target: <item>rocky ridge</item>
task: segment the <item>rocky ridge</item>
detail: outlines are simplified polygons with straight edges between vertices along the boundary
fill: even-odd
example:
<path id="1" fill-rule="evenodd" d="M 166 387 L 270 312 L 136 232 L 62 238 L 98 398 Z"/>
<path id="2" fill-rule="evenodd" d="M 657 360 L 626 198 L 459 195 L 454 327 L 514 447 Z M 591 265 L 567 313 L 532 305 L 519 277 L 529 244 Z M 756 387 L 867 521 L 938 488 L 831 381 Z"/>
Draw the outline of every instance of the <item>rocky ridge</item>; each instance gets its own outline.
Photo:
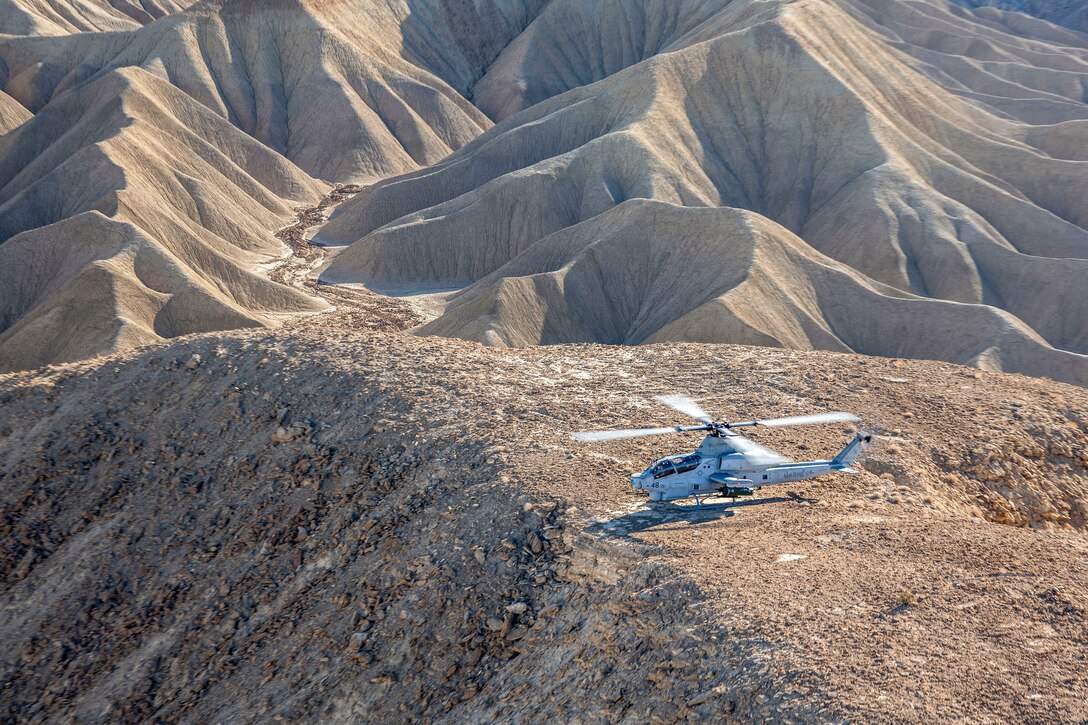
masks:
<path id="1" fill-rule="evenodd" d="M 1085 631 L 1086 401 L 1080 388 L 938 364 L 724 346 L 554 347 L 496 351 L 455 341 L 328 329 L 197 336 L 132 355 L 2 377 L 0 397 L 9 420 L 34 420 L 34 426 L 0 429 L 5 539 L 1 604 L 8 613 L 0 679 L 9 707 L 33 722 L 75 717 L 85 721 L 355 720 L 359 717 L 445 719 L 521 717 L 636 721 L 723 717 L 861 721 L 989 716 L 1055 721 L 1083 716 L 1085 682 L 1074 674 Z M 859 477 L 830 477 L 725 508 L 648 507 L 626 492 L 625 473 L 693 439 L 630 441 L 589 448 L 571 442 L 570 429 L 671 422 L 648 393 L 684 390 L 723 415 L 786 414 L 832 406 L 856 411 L 880 440 Z M 842 443 L 847 431 L 799 429 L 761 434 L 760 441 L 797 458 L 818 456 Z"/>

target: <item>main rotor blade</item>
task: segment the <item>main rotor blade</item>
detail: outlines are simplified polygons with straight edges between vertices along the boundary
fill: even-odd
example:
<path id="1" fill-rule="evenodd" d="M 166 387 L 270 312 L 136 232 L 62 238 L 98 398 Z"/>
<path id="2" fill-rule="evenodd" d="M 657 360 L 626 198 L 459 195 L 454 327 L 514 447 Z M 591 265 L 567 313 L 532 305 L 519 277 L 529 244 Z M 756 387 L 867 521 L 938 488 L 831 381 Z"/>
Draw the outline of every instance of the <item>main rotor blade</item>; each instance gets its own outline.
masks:
<path id="1" fill-rule="evenodd" d="M 756 426 L 771 427 L 794 426 L 808 425 L 837 422 L 858 421 L 858 417 L 850 413 L 844 412 L 830 412 L 824 413 L 768 419 L 727 424 L 729 428 Z"/>
<path id="2" fill-rule="evenodd" d="M 573 437 L 580 442 L 592 442 L 623 439 L 636 437 L 702 430 L 708 430 L 710 426 L 704 425 L 698 426 L 687 426 L 629 429 L 601 431 L 586 431 L 573 433 Z"/>
<path id="3" fill-rule="evenodd" d="M 655 396 L 655 400 L 677 411 L 708 424 L 712 423 L 713 419 L 705 410 L 689 397 L 685 395 L 676 394 L 672 395 Z"/>
<path id="4" fill-rule="evenodd" d="M 791 462 L 788 458 L 757 443 L 739 434 L 733 433 L 726 439 L 733 450 L 746 455 L 753 462 L 763 465 L 778 465 Z"/>

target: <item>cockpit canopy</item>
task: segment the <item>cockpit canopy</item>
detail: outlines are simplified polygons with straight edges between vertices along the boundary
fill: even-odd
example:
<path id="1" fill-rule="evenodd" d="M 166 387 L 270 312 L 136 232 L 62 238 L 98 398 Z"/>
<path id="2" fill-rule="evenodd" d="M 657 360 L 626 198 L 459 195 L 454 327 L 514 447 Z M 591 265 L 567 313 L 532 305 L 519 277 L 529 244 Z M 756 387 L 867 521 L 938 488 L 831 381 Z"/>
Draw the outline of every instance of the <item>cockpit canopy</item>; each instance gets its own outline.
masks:
<path id="1" fill-rule="evenodd" d="M 643 475 L 651 475 L 655 480 L 679 473 L 684 473 L 692 470 L 698 467 L 702 459 L 698 454 L 689 454 L 687 455 L 680 455 L 663 458 L 657 461 L 644 471 Z"/>

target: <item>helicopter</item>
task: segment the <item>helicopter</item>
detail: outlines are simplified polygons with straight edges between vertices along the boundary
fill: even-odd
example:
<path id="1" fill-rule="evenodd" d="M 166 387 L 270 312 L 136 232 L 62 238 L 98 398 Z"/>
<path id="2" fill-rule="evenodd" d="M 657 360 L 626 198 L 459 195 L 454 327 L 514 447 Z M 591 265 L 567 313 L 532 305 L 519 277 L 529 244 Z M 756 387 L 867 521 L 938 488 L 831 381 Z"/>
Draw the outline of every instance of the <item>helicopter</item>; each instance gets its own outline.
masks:
<path id="1" fill-rule="evenodd" d="M 740 435 L 733 429 L 749 427 L 780 427 L 858 421 L 858 417 L 848 412 L 830 412 L 779 418 L 733 422 L 715 420 L 695 401 L 684 395 L 655 396 L 656 401 L 699 421 L 700 425 L 577 432 L 572 437 L 581 442 L 595 442 L 694 431 L 709 431 L 695 452 L 677 454 L 658 459 L 643 471 L 630 477 L 632 489 L 648 491 L 651 501 L 672 501 L 693 497 L 699 507 L 704 499 L 715 495 L 726 498 L 749 497 L 764 486 L 796 482 L 833 472 L 856 474 L 857 470 L 850 468 L 873 438 L 870 434 L 859 432 L 833 459 L 795 462 Z"/>

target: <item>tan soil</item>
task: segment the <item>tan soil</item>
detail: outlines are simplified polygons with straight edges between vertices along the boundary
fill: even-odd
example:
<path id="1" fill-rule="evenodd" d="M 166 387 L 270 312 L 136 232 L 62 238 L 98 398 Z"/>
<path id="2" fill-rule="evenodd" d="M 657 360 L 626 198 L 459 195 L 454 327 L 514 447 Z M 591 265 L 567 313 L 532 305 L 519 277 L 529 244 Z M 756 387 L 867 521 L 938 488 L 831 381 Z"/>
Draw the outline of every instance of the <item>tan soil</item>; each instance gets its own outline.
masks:
<path id="1" fill-rule="evenodd" d="M 499 351 L 457 341 L 378 332 L 347 332 L 330 327 L 192 337 L 125 356 L 0 377 L 3 570 L 0 675 L 9 717 L 26 721 L 478 721 L 482 719 L 660 722 L 733 718 L 783 721 L 924 722 L 953 719 L 1053 722 L 1084 719 L 1088 543 L 1085 538 L 1087 392 L 1076 387 L 942 364 L 729 346 L 557 347 Z M 722 416 L 778 415 L 830 408 L 856 411 L 878 440 L 857 477 L 834 476 L 700 512 L 678 504 L 650 507 L 627 489 L 625 475 L 651 458 L 696 444 L 694 436 L 579 446 L 568 437 L 572 429 L 675 422 L 650 395 L 685 390 Z M 822 456 L 843 444 L 849 430 L 832 426 L 761 433 L 759 440 L 797 458 Z"/>
<path id="2" fill-rule="evenodd" d="M 314 228 L 326 222 L 329 210 L 360 192 L 363 187 L 356 185 L 338 185 L 315 205 L 296 208 L 296 222 L 275 232 L 275 237 L 287 244 L 289 256 L 269 272 L 269 278 L 276 282 L 296 287 L 322 298 L 331 305 L 331 309 L 317 316 L 298 317 L 286 323 L 288 328 L 326 328 L 392 331 L 406 330 L 422 322 L 423 318 L 406 302 L 354 287 L 332 286 L 319 283 L 315 271 L 326 259 L 327 249 L 311 244 L 307 235 Z"/>

